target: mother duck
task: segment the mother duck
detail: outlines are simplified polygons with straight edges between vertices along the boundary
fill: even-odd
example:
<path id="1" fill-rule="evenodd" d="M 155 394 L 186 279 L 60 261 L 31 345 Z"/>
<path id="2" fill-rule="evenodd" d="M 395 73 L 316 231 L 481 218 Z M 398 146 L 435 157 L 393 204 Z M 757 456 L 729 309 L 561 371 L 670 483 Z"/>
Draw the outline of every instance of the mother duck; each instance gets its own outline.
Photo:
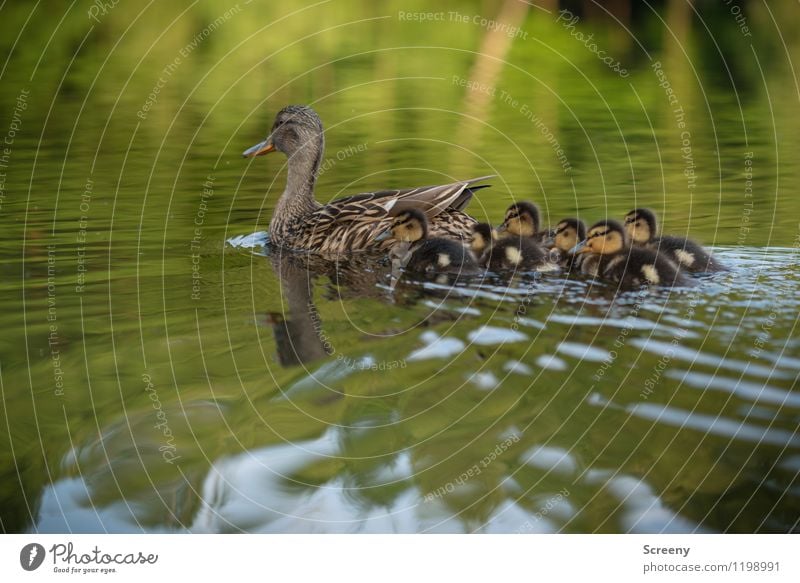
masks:
<path id="1" fill-rule="evenodd" d="M 391 225 L 392 216 L 411 208 L 419 209 L 427 216 L 430 236 L 467 240 L 476 221 L 461 210 L 468 204 L 475 190 L 485 186 L 471 186 L 476 182 L 490 178 L 489 176 L 442 185 L 365 193 L 335 200 L 323 206 L 314 199 L 314 187 L 324 153 L 324 135 L 321 120 L 315 111 L 307 106 L 289 105 L 277 114 L 268 138 L 244 151 L 243 157 L 259 156 L 281 150 L 288 158 L 288 175 L 285 189 L 277 203 L 269 227 L 271 244 L 286 248 L 331 254 L 386 248 L 391 242 L 380 242 L 375 239 Z"/>

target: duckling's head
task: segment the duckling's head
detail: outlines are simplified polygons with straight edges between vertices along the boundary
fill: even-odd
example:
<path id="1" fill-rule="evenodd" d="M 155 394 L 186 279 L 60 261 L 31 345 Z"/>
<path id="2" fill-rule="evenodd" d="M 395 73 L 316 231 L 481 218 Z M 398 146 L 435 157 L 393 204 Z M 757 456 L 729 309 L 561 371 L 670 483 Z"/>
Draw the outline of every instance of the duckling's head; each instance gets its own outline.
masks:
<path id="1" fill-rule="evenodd" d="M 264 155 L 278 150 L 290 157 L 298 154 L 307 159 L 313 164 L 315 171 L 320 165 L 324 144 L 324 136 L 322 123 L 317 113 L 311 107 L 300 105 L 291 105 L 280 110 L 277 114 L 268 138 L 264 141 L 251 147 L 243 153 L 243 157 L 252 157 Z"/>
<path id="2" fill-rule="evenodd" d="M 635 243 L 647 243 L 657 235 L 657 221 L 655 213 L 652 210 L 643 208 L 633 210 L 626 214 L 624 219 L 626 232 L 630 239 Z"/>
<path id="3" fill-rule="evenodd" d="M 487 223 L 478 223 L 472 226 L 472 235 L 470 247 L 472 251 L 479 255 L 497 239 L 497 232 Z"/>
<path id="4" fill-rule="evenodd" d="M 498 230 L 502 232 L 506 232 L 516 236 L 532 236 L 540 231 L 540 213 L 538 208 L 535 204 L 525 201 L 512 204 L 507 210 L 502 224 Z"/>
<path id="5" fill-rule="evenodd" d="M 426 217 L 422 211 L 413 208 L 404 211 L 395 216 L 389 229 L 391 233 L 392 238 L 400 242 L 415 242 L 426 238 L 428 234 L 428 225 Z"/>
<path id="6" fill-rule="evenodd" d="M 554 230 L 554 235 L 552 241 L 552 246 L 562 251 L 568 252 L 586 238 L 586 227 L 584 222 L 576 218 L 569 218 L 561 220 Z"/>
<path id="7" fill-rule="evenodd" d="M 616 253 L 623 250 L 627 246 L 628 242 L 624 228 L 619 222 L 612 220 L 603 220 L 592 226 L 588 231 L 586 239 L 573 248 L 571 252 L 578 253 L 590 253 L 600 255 L 606 255 Z"/>

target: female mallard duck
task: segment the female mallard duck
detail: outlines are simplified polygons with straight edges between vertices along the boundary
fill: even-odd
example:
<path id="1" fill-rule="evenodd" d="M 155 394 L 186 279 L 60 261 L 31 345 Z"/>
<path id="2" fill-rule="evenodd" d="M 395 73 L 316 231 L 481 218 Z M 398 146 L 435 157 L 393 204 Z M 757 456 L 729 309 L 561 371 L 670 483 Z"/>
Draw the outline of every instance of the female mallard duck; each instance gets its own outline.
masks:
<path id="1" fill-rule="evenodd" d="M 475 220 L 462 211 L 476 190 L 482 187 L 471 184 L 489 177 L 466 180 L 444 185 L 366 193 L 339 199 L 323 206 L 314 199 L 314 187 L 324 153 L 324 136 L 321 120 L 314 110 L 306 106 L 293 105 L 284 108 L 277 115 L 268 139 L 244 151 L 243 157 L 255 157 L 279 150 L 288 157 L 288 175 L 285 189 L 277 203 L 269 226 L 270 240 L 276 246 L 332 254 L 378 248 L 375 237 L 388 228 L 391 222 L 390 213 L 394 214 L 413 208 L 421 209 L 426 215 L 431 235 L 466 239 Z"/>
<path id="2" fill-rule="evenodd" d="M 624 221 L 627 234 L 635 245 L 640 245 L 658 251 L 666 256 L 682 269 L 692 272 L 707 272 L 720 271 L 726 269 L 720 263 L 699 244 L 689 239 L 673 236 L 657 236 L 657 221 L 655 213 L 651 209 L 641 208 L 633 210 L 626 214 Z"/>
<path id="3" fill-rule="evenodd" d="M 567 218 L 560 221 L 552 231 L 552 235 L 545 244 L 551 248 L 551 258 L 567 270 L 571 270 L 580 268 L 581 262 L 586 256 L 581 254 L 576 255 L 571 252 L 573 248 L 586 238 L 586 227 L 584 222 L 576 218 Z"/>
<path id="4" fill-rule="evenodd" d="M 426 216 L 421 210 L 412 208 L 404 211 L 394 217 L 389 228 L 376 237 L 379 242 L 391 239 L 389 254 L 393 261 L 404 267 L 408 271 L 419 273 L 440 273 L 460 275 L 478 273 L 479 267 L 465 246 L 454 240 L 437 237 L 428 238 L 428 224 Z"/>
<path id="5" fill-rule="evenodd" d="M 528 237 L 533 238 L 540 243 L 545 241 L 550 234 L 549 230 L 541 231 L 541 225 L 540 212 L 538 206 L 533 203 L 525 201 L 512 204 L 506 211 L 503 222 L 498 230 L 501 237 L 510 235 L 520 237 Z"/>
<path id="6" fill-rule="evenodd" d="M 587 237 L 572 249 L 572 253 L 591 254 L 583 262 L 581 266 L 582 271 L 620 283 L 622 287 L 637 287 L 643 285 L 685 286 L 689 283 L 670 260 L 658 253 L 648 248 L 629 246 L 625 230 L 619 222 L 612 220 L 604 220 L 595 224 L 588 230 Z"/>

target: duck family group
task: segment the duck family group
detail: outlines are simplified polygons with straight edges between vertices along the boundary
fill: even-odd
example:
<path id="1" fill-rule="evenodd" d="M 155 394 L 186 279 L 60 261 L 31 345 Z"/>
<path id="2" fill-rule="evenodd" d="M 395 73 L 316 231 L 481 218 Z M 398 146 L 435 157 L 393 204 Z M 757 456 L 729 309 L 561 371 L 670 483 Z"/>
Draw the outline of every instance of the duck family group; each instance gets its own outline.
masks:
<path id="1" fill-rule="evenodd" d="M 564 269 L 615 282 L 624 287 L 647 285 L 674 286 L 691 285 L 684 272 L 720 271 L 724 267 L 700 245 L 683 237 L 659 236 L 655 212 L 644 208 L 634 209 L 625 215 L 623 222 L 610 219 L 601 220 L 588 228 L 577 218 L 565 218 L 550 228 L 542 228 L 539 209 L 535 204 L 525 201 L 514 203 L 507 209 L 502 224 L 497 228 L 477 221 L 464 210 L 486 177 L 440 185 L 365 193 L 338 199 L 322 206 L 314 197 L 314 188 L 324 154 L 324 134 L 320 117 L 308 106 L 287 106 L 278 113 L 267 139 L 244 151 L 244 157 L 254 157 L 277 151 L 286 154 L 288 171 L 286 186 L 275 206 L 269 228 L 271 244 L 284 248 L 328 255 L 338 255 L 377 249 L 386 250 L 394 262 L 411 272 L 424 273 L 475 274 L 487 269 L 496 273 Z"/>

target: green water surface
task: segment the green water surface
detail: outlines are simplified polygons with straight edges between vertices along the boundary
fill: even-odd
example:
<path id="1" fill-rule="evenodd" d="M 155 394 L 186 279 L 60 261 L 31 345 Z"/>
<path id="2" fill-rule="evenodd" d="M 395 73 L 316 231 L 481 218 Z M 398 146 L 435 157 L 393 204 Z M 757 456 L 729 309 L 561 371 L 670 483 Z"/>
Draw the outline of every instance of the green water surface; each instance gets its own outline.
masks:
<path id="1" fill-rule="evenodd" d="M 507 2 L 388 3 L 331 1 L 315 3 L 219 2 L 121 3 L 100 14 L 90 4 L 6 3 L 1 7 L 0 138 L 0 329 L 0 530 L 12 532 L 792 532 L 800 519 L 800 337 L 798 333 L 800 220 L 799 32 L 796 2 L 743 2 L 749 36 L 724 3 L 642 2 L 613 15 L 575 3 L 580 21 L 570 30 L 551 1 L 520 9 Z M 316 197 L 322 202 L 346 194 L 496 174 L 467 210 L 496 224 L 514 199 L 536 200 L 549 223 L 574 214 L 590 222 L 646 205 L 659 211 L 666 231 L 694 237 L 714 249 L 730 271 L 698 278 L 691 290 L 616 293 L 603 283 L 551 272 L 449 285 L 403 279 L 393 291 L 379 261 L 356 258 L 337 266 L 283 255 L 263 247 L 263 235 L 286 178 L 282 155 L 243 161 L 241 151 L 264 137 L 276 111 L 288 103 L 310 103 L 324 120 L 327 149 Z M 592 37 L 628 74 L 623 77 L 599 59 L 575 33 Z M 498 36 L 487 21 L 518 23 Z M 440 9 L 440 21 L 407 16 Z"/>

